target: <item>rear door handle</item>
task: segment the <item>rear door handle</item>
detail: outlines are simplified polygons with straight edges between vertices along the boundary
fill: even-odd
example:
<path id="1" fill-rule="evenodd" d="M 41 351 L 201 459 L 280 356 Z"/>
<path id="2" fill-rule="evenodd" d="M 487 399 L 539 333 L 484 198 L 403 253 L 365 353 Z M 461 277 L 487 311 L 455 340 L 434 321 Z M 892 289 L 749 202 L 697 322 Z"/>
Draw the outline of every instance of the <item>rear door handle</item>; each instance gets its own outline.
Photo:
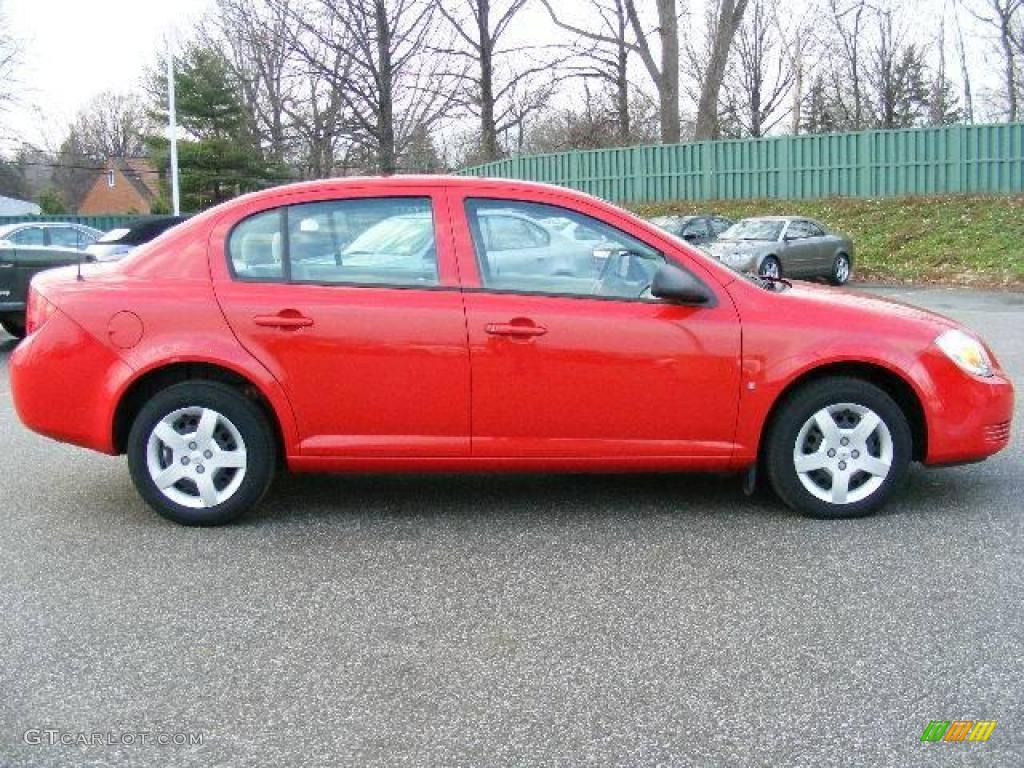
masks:
<path id="1" fill-rule="evenodd" d="M 256 325 L 266 327 L 275 327 L 283 329 L 296 329 L 313 325 L 313 319 L 305 316 L 295 310 L 284 310 L 276 315 L 260 315 L 253 318 Z"/>
<path id="2" fill-rule="evenodd" d="M 485 326 L 486 333 L 493 335 L 526 338 L 542 336 L 547 333 L 547 329 L 543 326 L 509 323 L 492 323 Z"/>

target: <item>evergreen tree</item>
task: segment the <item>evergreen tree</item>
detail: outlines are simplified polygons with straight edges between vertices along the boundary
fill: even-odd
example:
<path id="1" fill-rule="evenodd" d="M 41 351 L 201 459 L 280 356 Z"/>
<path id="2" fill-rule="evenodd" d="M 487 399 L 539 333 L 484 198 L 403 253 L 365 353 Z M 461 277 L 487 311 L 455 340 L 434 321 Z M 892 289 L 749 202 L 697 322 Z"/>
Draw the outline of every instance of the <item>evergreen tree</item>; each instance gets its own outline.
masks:
<path id="1" fill-rule="evenodd" d="M 249 131 L 244 107 L 239 96 L 240 89 L 222 55 L 193 44 L 175 62 L 176 117 L 180 129 L 178 144 L 179 178 L 182 211 L 196 211 L 212 206 L 243 193 L 266 187 L 285 177 L 285 171 L 267 160 L 259 141 Z M 150 91 L 153 101 L 153 115 L 158 124 L 167 125 L 167 89 L 161 66 L 150 75 Z M 169 142 L 164 136 L 154 136 L 146 140 L 155 164 L 166 174 L 169 168 Z"/>

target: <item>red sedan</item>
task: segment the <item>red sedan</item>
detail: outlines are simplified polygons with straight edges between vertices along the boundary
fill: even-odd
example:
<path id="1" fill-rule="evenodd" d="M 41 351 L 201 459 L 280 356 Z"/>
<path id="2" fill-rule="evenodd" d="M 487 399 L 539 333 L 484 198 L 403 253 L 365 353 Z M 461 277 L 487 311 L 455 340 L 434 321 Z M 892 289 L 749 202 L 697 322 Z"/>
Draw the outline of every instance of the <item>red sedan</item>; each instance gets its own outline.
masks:
<path id="1" fill-rule="evenodd" d="M 913 459 L 935 466 L 983 459 L 1008 445 L 1013 386 L 983 342 L 951 320 L 910 307 L 836 289 L 742 276 L 619 208 L 571 191 L 527 183 L 452 177 L 326 180 L 278 188 L 236 199 L 188 221 L 120 262 L 49 271 L 32 280 L 27 336 L 10 358 L 15 407 L 25 424 L 42 434 L 109 454 L 125 454 L 138 491 L 158 513 L 184 524 L 220 524 L 256 506 L 281 464 L 294 471 L 734 471 L 763 472 L 786 504 L 814 516 L 834 518 L 869 514 L 891 498 Z"/>

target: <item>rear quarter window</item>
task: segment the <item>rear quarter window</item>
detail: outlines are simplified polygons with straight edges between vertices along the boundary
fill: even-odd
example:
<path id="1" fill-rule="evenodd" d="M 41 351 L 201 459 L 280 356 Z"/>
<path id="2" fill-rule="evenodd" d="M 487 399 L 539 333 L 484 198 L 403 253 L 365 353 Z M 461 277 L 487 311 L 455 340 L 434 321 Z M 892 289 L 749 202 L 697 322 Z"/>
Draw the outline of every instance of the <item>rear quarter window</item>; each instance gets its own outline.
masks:
<path id="1" fill-rule="evenodd" d="M 238 278 L 244 280 L 267 281 L 279 281 L 284 279 L 283 234 L 283 209 L 276 209 L 251 216 L 239 223 L 231 233 L 228 247 L 233 273 Z"/>

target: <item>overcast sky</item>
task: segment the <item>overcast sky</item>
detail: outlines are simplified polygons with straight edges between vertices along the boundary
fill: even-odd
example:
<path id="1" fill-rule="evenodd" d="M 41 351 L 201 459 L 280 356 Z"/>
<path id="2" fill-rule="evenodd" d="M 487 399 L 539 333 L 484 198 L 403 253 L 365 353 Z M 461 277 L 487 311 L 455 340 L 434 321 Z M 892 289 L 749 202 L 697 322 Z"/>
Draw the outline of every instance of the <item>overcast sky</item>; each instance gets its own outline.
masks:
<path id="1" fill-rule="evenodd" d="M 185 37 L 196 20 L 213 5 L 213 0 L 0 0 L 10 33 L 24 44 L 24 62 L 20 74 L 22 98 L 0 125 L 0 153 L 8 154 L 24 142 L 50 149 L 60 144 L 70 120 L 90 98 L 105 90 L 137 90 L 142 72 L 154 63 L 156 51 L 163 47 L 166 36 L 181 32 Z M 953 0 L 890 0 L 905 11 L 907 21 L 922 34 L 933 35 L 940 14 L 948 11 Z M 997 60 L 987 53 L 987 44 L 977 38 L 970 43 L 975 92 L 998 85 Z M 537 42 L 539 27 L 547 26 L 547 16 L 537 9 L 527 24 L 533 41 Z M 956 77 L 952 31 L 947 39 L 950 75 Z M 562 0 L 560 5 L 569 17 L 575 6 L 584 7 L 583 0 Z M 691 0 L 687 5 L 695 17 L 706 0 Z M 783 6 L 796 9 L 804 0 L 791 0 Z M 638 69 L 638 83 L 645 78 Z"/>
<path id="2" fill-rule="evenodd" d="M 22 90 L 21 102 L 6 119 L 0 151 L 8 151 L 23 142 L 58 144 L 68 123 L 85 102 L 103 90 L 132 90 L 138 87 L 141 72 L 154 62 L 156 50 L 162 47 L 165 36 L 177 29 L 186 30 L 212 4 L 210 0 L 0 0 L 9 32 L 24 45 L 23 65 L 18 76 Z M 43 122 L 38 116 L 39 109 L 45 110 L 46 118 Z"/>

